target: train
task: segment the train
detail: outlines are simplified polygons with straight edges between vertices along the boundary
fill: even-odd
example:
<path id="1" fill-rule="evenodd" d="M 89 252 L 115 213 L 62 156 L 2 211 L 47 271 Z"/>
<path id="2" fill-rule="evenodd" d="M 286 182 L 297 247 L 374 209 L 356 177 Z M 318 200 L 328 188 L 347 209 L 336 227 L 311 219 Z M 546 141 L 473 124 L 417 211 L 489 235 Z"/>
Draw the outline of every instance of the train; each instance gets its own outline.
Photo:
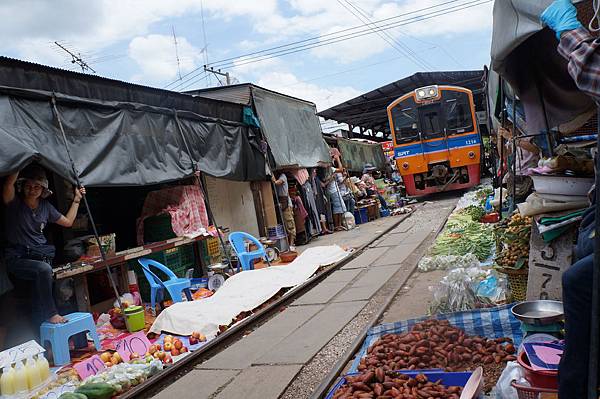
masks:
<path id="1" fill-rule="evenodd" d="M 391 103 L 387 108 L 389 124 L 393 139 L 395 164 L 403 179 L 407 195 L 416 197 L 444 191 L 467 189 L 479 184 L 481 172 L 480 164 L 482 155 L 481 146 L 482 142 L 476 114 L 472 91 L 463 87 L 444 85 L 434 85 L 419 88 L 402 96 Z"/>

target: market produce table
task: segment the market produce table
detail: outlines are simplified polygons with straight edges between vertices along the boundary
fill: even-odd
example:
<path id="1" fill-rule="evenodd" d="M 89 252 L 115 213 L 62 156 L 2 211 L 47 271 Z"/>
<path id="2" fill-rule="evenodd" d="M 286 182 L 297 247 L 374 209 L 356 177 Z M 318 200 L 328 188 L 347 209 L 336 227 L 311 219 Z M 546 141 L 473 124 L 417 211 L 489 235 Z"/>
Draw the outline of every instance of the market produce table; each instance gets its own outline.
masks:
<path id="1" fill-rule="evenodd" d="M 119 278 L 119 285 L 121 288 L 128 287 L 127 266 L 128 261 L 140 258 L 150 254 L 201 241 L 211 237 L 210 235 L 200 235 L 192 238 L 182 237 L 178 237 L 141 246 L 118 252 L 114 256 L 110 256 L 104 261 L 100 258 L 95 258 L 91 260 L 82 260 L 59 266 L 54 269 L 54 275 L 56 280 L 60 280 L 73 277 L 78 309 L 80 311 L 89 312 L 97 309 L 103 311 L 110 307 L 115 298 L 96 304 L 91 304 L 88 287 L 88 275 L 92 273 L 104 270 L 107 266 L 111 269 L 118 268 Z"/>

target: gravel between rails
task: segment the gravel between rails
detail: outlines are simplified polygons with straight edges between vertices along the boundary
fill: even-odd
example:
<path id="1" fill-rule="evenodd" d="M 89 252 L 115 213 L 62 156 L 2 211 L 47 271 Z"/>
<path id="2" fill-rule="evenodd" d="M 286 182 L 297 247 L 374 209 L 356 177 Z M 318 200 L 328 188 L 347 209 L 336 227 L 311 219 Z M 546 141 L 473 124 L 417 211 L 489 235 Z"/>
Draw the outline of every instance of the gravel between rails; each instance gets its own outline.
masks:
<path id="1" fill-rule="evenodd" d="M 279 398 L 284 399 L 293 399 L 310 398 L 312 393 L 360 333 L 369 323 L 382 307 L 388 297 L 398 290 L 398 287 L 403 287 L 416 269 L 417 263 L 426 252 L 435 238 L 436 233 L 431 233 L 403 263 L 411 271 L 407 273 L 398 272 L 371 298 L 369 302 L 354 319 L 349 322 L 309 363 L 305 364 L 298 374 Z M 451 205 L 445 216 L 440 214 L 440 208 L 452 202 L 440 201 L 435 204 L 439 206 L 420 208 L 424 215 L 412 215 L 412 218 L 422 217 L 421 221 L 425 222 L 430 221 L 431 225 L 436 224 L 436 231 L 443 226 L 447 217 L 455 206 Z M 457 200 L 452 200 L 453 205 Z"/>

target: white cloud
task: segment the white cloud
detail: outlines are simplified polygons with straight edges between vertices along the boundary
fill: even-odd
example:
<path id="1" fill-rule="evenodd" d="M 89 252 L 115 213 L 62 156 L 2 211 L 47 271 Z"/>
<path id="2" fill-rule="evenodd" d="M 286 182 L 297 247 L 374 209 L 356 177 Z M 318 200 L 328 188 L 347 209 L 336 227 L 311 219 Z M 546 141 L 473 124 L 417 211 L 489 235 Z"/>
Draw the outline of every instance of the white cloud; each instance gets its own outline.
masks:
<path id="1" fill-rule="evenodd" d="M 257 84 L 263 87 L 305 100 L 310 101 L 315 103 L 318 111 L 323 110 L 347 100 L 355 97 L 361 94 L 361 92 L 349 86 L 327 87 L 318 86 L 313 84 L 300 81 L 294 74 L 287 72 L 271 72 L 265 74 L 258 79 Z"/>
<path id="2" fill-rule="evenodd" d="M 174 40 L 172 36 L 152 34 L 144 37 L 136 37 L 130 42 L 128 51 L 130 58 L 134 60 L 139 66 L 141 71 L 140 75 L 136 76 L 136 80 L 142 81 L 161 82 L 168 80 L 173 80 L 177 78 L 178 71 Z M 179 67 L 182 74 L 189 72 L 197 67 L 197 65 L 201 60 L 201 50 L 196 48 L 192 45 L 183 37 L 179 37 L 177 43 L 178 43 L 177 50 L 179 57 Z"/>

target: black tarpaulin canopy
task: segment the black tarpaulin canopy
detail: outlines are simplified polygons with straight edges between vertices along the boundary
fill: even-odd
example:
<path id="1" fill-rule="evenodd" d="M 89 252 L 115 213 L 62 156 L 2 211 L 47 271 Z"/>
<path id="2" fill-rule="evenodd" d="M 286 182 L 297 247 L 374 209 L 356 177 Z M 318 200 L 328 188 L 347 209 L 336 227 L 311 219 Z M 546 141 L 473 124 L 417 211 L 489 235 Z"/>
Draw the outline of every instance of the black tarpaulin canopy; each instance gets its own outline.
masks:
<path id="1" fill-rule="evenodd" d="M 232 121 L 242 122 L 242 105 L 229 102 L 203 98 L 193 98 L 189 95 L 167 90 L 150 87 L 88 74 L 70 71 L 0 56 L 0 86 L 49 91 L 77 97 L 107 101 L 129 102 L 182 111 L 190 111 L 200 115 Z"/>
<path id="2" fill-rule="evenodd" d="M 243 181 L 265 179 L 265 160 L 255 136 L 248 127 L 240 123 L 206 116 L 192 110 L 210 106 L 210 101 L 197 108 L 197 100 L 185 95 L 178 99 L 183 110 L 132 102 L 80 97 L 56 92 L 0 86 L 0 176 L 21 169 L 33 159 L 71 181 L 75 180 L 51 103 L 52 97 L 56 99 L 70 149 L 82 184 L 89 186 L 112 186 L 147 185 L 176 180 L 192 174 L 192 162 L 196 162 L 199 170 L 212 176 Z M 29 71 L 33 81 L 45 82 L 39 71 Z M 187 153 L 182 133 L 189 144 L 192 158 Z M 180 122 L 181 133 L 175 119 L 176 113 Z M 46 86 L 53 86 L 52 82 L 46 79 Z M 135 94 L 135 87 L 129 87 L 131 93 Z M 219 114 L 219 110 L 213 109 L 213 115 Z M 144 99 L 138 92 L 135 98 Z M 81 85 L 79 92 L 84 93 Z"/>
<path id="3" fill-rule="evenodd" d="M 366 129 L 371 129 L 374 133 L 383 133 L 384 137 L 389 137 L 390 134 L 386 110 L 388 105 L 401 96 L 420 87 L 431 85 L 453 85 L 468 88 L 474 92 L 476 108 L 480 110 L 484 110 L 483 93 L 483 70 L 469 71 L 427 72 L 420 72 L 413 75 L 383 86 L 340 104 L 318 113 L 321 117 L 350 125 L 354 127 L 360 127 Z"/>
<path id="4" fill-rule="evenodd" d="M 217 99 L 247 106 L 254 106 L 260 123 L 260 128 L 267 141 L 277 168 L 299 167 L 308 168 L 330 163 L 329 149 L 322 136 L 322 132 L 315 104 L 310 102 L 260 87 L 252 84 L 241 84 L 229 86 L 204 89 L 187 92 L 192 95 L 205 98 Z"/>

